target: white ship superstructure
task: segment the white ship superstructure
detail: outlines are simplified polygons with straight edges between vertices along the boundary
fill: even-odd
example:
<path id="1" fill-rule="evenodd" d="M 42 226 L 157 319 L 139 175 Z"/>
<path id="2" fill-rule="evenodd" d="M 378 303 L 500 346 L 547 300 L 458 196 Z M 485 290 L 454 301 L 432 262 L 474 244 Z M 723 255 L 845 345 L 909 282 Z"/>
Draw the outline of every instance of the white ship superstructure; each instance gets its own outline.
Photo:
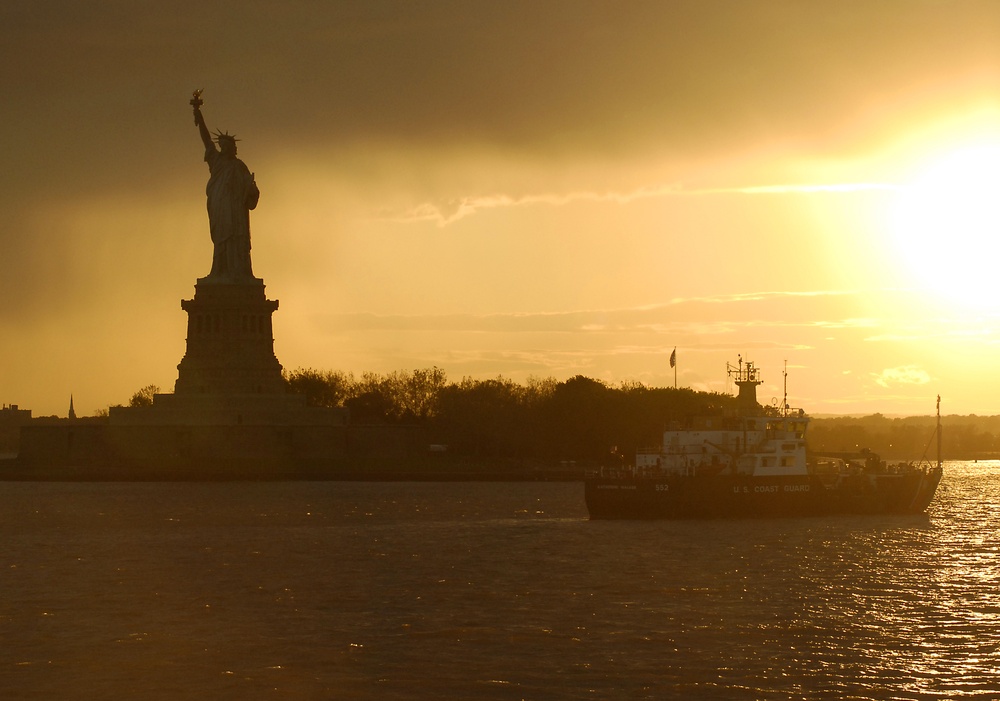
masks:
<path id="1" fill-rule="evenodd" d="M 805 436 L 809 419 L 801 409 L 762 409 L 756 402 L 756 386 L 760 384 L 759 371 L 752 362 L 740 360 L 737 366 L 726 364 L 729 376 L 739 388 L 739 410 L 736 416 L 697 417 L 689 420 L 685 426 L 671 425 L 664 431 L 661 447 L 637 450 L 635 466 L 640 473 L 690 476 L 724 474 L 762 476 L 808 474 Z"/>

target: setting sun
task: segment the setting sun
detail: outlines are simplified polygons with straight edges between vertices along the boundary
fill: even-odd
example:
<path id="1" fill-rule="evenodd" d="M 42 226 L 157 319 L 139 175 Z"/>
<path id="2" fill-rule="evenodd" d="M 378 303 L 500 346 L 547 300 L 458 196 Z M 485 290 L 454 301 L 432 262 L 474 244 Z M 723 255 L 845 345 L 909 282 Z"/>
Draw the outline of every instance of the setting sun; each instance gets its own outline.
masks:
<path id="1" fill-rule="evenodd" d="M 903 185 L 891 211 L 890 225 L 893 243 L 915 286 L 970 308 L 981 308 L 995 305 L 1000 297 L 1000 285 L 996 269 L 1000 244 L 1000 210 L 997 206 L 997 196 L 1000 191 L 1000 143 L 989 142 L 955 150 L 929 163 L 909 182 Z"/>

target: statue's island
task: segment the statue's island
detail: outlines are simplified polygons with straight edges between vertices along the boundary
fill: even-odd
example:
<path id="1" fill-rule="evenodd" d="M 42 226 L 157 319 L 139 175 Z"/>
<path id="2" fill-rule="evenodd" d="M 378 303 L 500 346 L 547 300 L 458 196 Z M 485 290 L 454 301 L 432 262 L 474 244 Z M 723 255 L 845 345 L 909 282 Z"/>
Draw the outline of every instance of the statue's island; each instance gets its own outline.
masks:
<path id="1" fill-rule="evenodd" d="M 237 138 L 221 131 L 212 136 L 201 110 L 201 90 L 190 100 L 209 171 L 206 196 L 213 255 L 209 274 L 196 280 L 194 298 L 180 301 L 187 316 L 186 352 L 177 367 L 178 373 L 173 393 L 155 394 L 151 406 L 111 407 L 106 417 L 33 419 L 21 426 L 18 456 L 0 471 L 0 479 L 111 479 L 134 480 L 263 479 L 340 479 L 375 474 L 388 477 L 427 451 L 425 438 L 392 426 L 351 426 L 345 409 L 307 406 L 304 396 L 289 393 L 274 348 L 272 318 L 279 301 L 266 299 L 264 281 L 254 275 L 251 259 L 250 214 L 261 196 L 253 173 L 237 156 Z"/>

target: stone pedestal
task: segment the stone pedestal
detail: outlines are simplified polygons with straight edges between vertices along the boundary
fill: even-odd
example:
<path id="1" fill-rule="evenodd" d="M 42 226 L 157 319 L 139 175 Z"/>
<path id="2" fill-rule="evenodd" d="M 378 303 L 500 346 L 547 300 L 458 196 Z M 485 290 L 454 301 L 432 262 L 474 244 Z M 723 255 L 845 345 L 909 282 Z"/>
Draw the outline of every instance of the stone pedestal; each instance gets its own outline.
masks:
<path id="1" fill-rule="evenodd" d="M 178 366 L 178 376 L 174 391 L 177 396 L 211 395 L 224 396 L 285 394 L 285 387 L 281 374 L 282 368 L 274 353 L 271 315 L 278 307 L 278 301 L 265 299 L 263 280 L 255 278 L 240 283 L 216 282 L 204 277 L 196 283 L 194 299 L 181 301 L 181 306 L 188 314 L 187 341 L 186 352 Z"/>

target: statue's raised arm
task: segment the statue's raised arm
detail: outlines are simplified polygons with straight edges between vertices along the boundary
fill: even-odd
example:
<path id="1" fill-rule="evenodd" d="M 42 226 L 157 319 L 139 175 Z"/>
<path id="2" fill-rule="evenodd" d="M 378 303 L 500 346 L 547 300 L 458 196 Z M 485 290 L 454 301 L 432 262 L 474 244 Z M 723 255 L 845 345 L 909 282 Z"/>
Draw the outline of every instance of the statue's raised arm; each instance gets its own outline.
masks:
<path id="1" fill-rule="evenodd" d="M 205 148 L 205 160 L 209 165 L 210 177 L 206 190 L 211 236 L 214 246 L 212 270 L 204 281 L 229 283 L 255 280 L 251 269 L 249 211 L 256 207 L 260 194 L 253 175 L 242 161 L 237 158 L 236 137 L 227 133 L 217 132 L 217 138 L 213 140 L 200 109 L 202 102 L 199 89 L 190 102 L 194 111 L 194 119 Z"/>
<path id="2" fill-rule="evenodd" d="M 199 108 L 194 109 L 195 122 L 198 126 L 201 137 L 206 149 L 214 149 L 215 147 L 212 137 L 207 127 L 203 116 Z"/>
<path id="3" fill-rule="evenodd" d="M 190 102 L 193 108 L 194 116 L 194 121 L 199 130 L 201 137 L 206 149 L 214 149 L 215 147 L 212 137 L 208 129 L 203 116 L 199 107 L 204 103 L 201 99 L 202 89 L 194 91 L 192 100 Z"/>

